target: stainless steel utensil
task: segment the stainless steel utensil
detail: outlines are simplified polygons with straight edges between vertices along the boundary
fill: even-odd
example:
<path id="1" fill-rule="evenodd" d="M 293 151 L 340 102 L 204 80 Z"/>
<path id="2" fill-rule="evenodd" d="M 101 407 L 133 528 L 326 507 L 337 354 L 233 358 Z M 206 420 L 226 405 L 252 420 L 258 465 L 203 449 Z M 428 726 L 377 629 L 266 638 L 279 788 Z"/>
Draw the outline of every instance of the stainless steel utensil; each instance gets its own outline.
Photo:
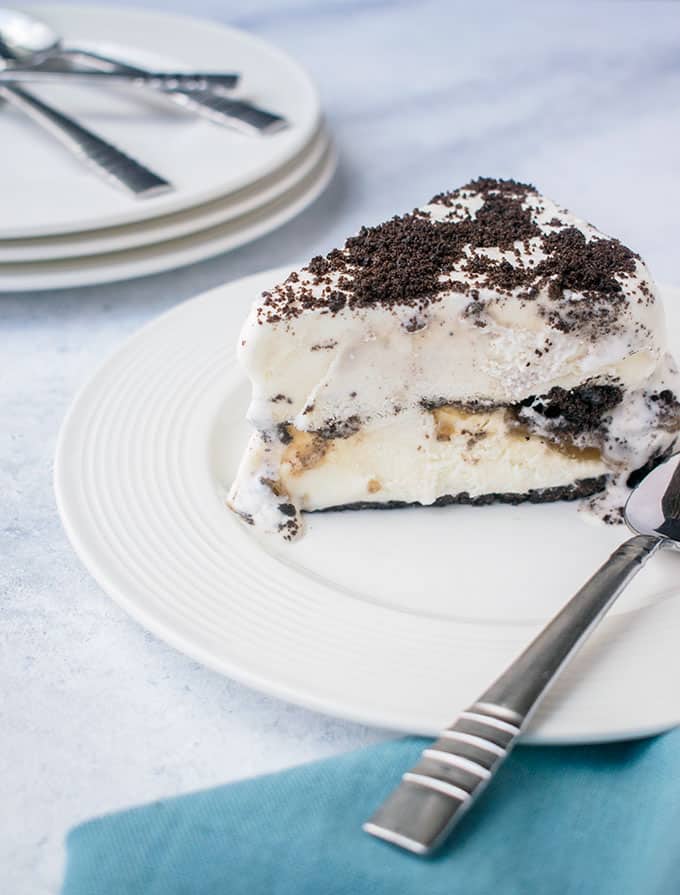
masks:
<path id="1" fill-rule="evenodd" d="M 43 65 L 60 60 L 65 63 L 80 64 L 106 72 L 115 72 L 133 77 L 146 78 L 155 74 L 145 69 L 87 49 L 65 47 L 57 33 L 47 24 L 19 11 L 0 8 L 0 50 L 3 42 L 14 59 L 25 65 Z M 281 116 L 258 107 L 244 100 L 228 97 L 206 89 L 185 90 L 178 88 L 167 89 L 162 86 L 156 86 L 152 76 L 148 83 L 142 84 L 175 103 L 218 124 L 226 125 L 247 133 L 272 134 L 287 126 L 287 120 Z"/>
<path id="2" fill-rule="evenodd" d="M 150 72 L 140 75 L 114 70 L 101 70 L 83 71 L 67 67 L 53 69 L 45 65 L 37 65 L 33 68 L 6 65 L 0 72 L 0 83 L 42 83 L 81 84 L 101 87 L 109 83 L 119 83 L 131 86 L 171 92 L 179 90 L 188 92 L 212 90 L 218 88 L 229 89 L 237 84 L 239 76 L 235 74 L 183 73 Z"/>
<path id="3" fill-rule="evenodd" d="M 15 106 L 53 135 L 74 154 L 110 182 L 123 187 L 139 198 L 149 198 L 172 189 L 172 184 L 117 148 L 109 142 L 50 104 L 43 101 L 28 91 L 16 85 L 0 84 L 0 98 Z M 0 59 L 12 58 L 7 47 L 0 44 Z"/>
<path id="4" fill-rule="evenodd" d="M 365 832 L 420 855 L 428 854 L 445 840 L 456 824 L 484 790 L 512 748 L 548 688 L 600 621 L 625 587 L 652 555 L 660 549 L 680 544 L 680 454 L 676 454 L 647 475 L 631 494 L 625 509 L 625 521 L 636 534 L 620 546 L 489 689 L 424 751 L 418 764 L 403 776 L 399 786 L 363 827 Z"/>
<path id="5" fill-rule="evenodd" d="M 239 75 L 234 73 L 161 72 L 142 70 L 135 74 L 123 71 L 89 71 L 81 72 L 63 65 L 51 66 L 51 58 L 63 49 L 58 35 L 46 24 L 19 11 L 0 8 L 0 46 L 4 46 L 3 56 L 17 61 L 0 74 L 0 81 L 16 83 L 32 81 L 97 84 L 101 85 L 107 81 L 117 82 L 160 90 L 208 90 L 214 88 L 232 89 L 239 82 Z"/>
<path id="6" fill-rule="evenodd" d="M 244 100 L 229 97 L 207 90 L 194 90 L 190 91 L 160 89 L 159 93 L 168 97 L 170 101 L 221 125 L 225 125 L 249 134 L 273 134 L 286 127 L 288 122 L 281 116 L 258 107 Z M 64 60 L 71 60 L 77 64 L 87 64 L 93 67 L 98 66 L 104 71 L 116 71 L 134 75 L 146 73 L 144 69 L 95 52 L 63 47 L 58 54 Z"/>

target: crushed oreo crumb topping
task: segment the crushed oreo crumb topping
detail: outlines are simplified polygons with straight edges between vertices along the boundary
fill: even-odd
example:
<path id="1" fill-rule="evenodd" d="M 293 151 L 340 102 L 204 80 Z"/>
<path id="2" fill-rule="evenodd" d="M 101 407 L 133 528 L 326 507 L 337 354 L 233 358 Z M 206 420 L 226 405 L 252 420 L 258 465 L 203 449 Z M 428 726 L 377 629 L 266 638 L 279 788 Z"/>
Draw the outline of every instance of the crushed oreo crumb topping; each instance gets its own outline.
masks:
<path id="1" fill-rule="evenodd" d="M 533 185 L 520 182 L 510 179 L 505 180 L 485 177 L 479 177 L 468 184 L 456 190 L 437 194 L 431 199 L 429 204 L 438 204 L 448 207 L 456 207 L 466 192 L 486 194 L 492 193 L 511 196 L 523 199 L 530 194 L 538 195 L 538 191 Z"/>
<path id="2" fill-rule="evenodd" d="M 364 227 L 342 247 L 312 259 L 300 276 L 291 277 L 263 297 L 258 312 L 258 322 L 276 323 L 293 319 L 308 309 L 328 314 L 374 306 L 414 308 L 414 314 L 406 319 L 407 330 L 418 331 L 421 311 L 452 289 L 471 296 L 466 313 L 478 326 L 484 326 L 478 294 L 480 285 L 493 291 L 499 300 L 510 297 L 520 301 L 533 301 L 541 294 L 548 299 L 538 308 L 548 325 L 563 332 L 576 332 L 594 339 L 616 328 L 618 319 L 628 300 L 622 284 L 635 273 L 638 256 L 617 240 L 598 236 L 587 238 L 579 228 L 555 217 L 539 226 L 539 216 L 543 211 L 535 187 L 510 180 L 478 178 L 456 191 L 436 195 L 429 204 L 450 209 L 443 219 L 424 208 L 373 227 Z M 473 217 L 465 203 L 474 197 L 482 200 Z M 652 291 L 640 289 L 640 301 L 653 302 Z"/>

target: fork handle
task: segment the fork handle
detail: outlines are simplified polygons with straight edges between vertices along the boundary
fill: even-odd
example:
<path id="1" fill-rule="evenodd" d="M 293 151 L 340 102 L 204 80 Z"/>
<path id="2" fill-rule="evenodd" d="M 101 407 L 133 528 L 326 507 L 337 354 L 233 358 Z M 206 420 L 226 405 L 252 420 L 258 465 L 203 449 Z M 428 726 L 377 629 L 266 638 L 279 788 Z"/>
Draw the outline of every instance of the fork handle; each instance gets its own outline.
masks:
<path id="1" fill-rule="evenodd" d="M 0 83 L 0 97 L 17 107 L 52 134 L 77 156 L 108 180 L 124 187 L 139 198 L 154 196 L 173 188 L 168 181 L 121 151 L 104 139 L 81 125 L 75 120 L 21 87 Z"/>
<path id="2" fill-rule="evenodd" d="M 42 83 L 81 84 L 103 86 L 108 82 L 126 84 L 132 86 L 172 92 L 179 90 L 188 92 L 209 90 L 215 88 L 231 89 L 237 84 L 239 77 L 235 74 L 167 72 L 157 72 L 151 71 L 139 74 L 123 71 L 103 69 L 90 71 L 73 69 L 53 70 L 47 67 L 22 68 L 17 66 L 7 68 L 0 72 L 0 82 L 19 83 L 33 82 Z"/>
<path id="3" fill-rule="evenodd" d="M 159 86 L 158 92 L 177 104 L 221 125 L 225 125 L 249 134 L 272 134 L 288 126 L 285 118 L 242 99 L 236 99 L 219 94 L 208 89 L 200 90 L 166 89 Z M 144 76 L 150 73 L 145 69 L 97 52 L 75 48 L 61 48 L 57 54 L 63 58 L 81 60 L 97 67 L 126 73 L 130 75 Z"/>
<path id="4" fill-rule="evenodd" d="M 432 746 L 424 750 L 418 764 L 403 776 L 400 785 L 364 826 L 365 831 L 418 854 L 427 854 L 443 842 L 454 826 L 491 780 L 514 745 L 532 713 L 551 684 L 597 625 L 626 586 L 665 540 L 656 536 L 636 535 L 621 545 L 485 693 L 448 728 Z"/>

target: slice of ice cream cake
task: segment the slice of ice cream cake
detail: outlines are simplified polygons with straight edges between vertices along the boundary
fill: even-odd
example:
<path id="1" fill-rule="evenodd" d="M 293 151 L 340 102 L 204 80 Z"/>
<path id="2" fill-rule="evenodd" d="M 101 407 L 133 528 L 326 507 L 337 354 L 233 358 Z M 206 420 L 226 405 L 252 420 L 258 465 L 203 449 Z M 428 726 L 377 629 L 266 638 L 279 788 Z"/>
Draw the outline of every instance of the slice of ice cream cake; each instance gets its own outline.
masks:
<path id="1" fill-rule="evenodd" d="M 300 512 L 329 509 L 562 500 L 600 495 L 601 515 L 615 520 L 630 481 L 674 448 L 680 423 L 680 378 L 666 347 L 663 311 L 652 279 L 638 255 L 538 193 L 531 185 L 482 177 L 453 192 L 439 194 L 420 209 L 361 231 L 325 257 L 318 257 L 257 300 L 240 336 L 239 355 L 253 386 L 248 418 L 254 430 L 227 503 L 248 523 L 293 539 L 301 529 Z"/>

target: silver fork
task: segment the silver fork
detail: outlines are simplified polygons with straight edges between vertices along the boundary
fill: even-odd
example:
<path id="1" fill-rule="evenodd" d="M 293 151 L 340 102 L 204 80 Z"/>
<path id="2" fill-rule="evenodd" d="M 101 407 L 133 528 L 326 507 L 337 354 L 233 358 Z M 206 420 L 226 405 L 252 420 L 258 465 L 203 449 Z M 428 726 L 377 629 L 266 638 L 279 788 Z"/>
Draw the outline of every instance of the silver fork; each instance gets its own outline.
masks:
<path id="1" fill-rule="evenodd" d="M 245 100 L 235 99 L 211 90 L 191 90 L 174 89 L 158 91 L 163 95 L 167 96 L 169 100 L 219 124 L 226 125 L 249 134 L 256 133 L 266 135 L 273 134 L 286 127 L 288 123 L 284 117 L 261 108 Z M 123 72 L 130 75 L 146 76 L 148 72 L 142 68 L 93 51 L 61 46 L 53 54 L 67 62 L 82 63 L 101 70 Z"/>
<path id="2" fill-rule="evenodd" d="M 171 183 L 117 148 L 106 140 L 51 105 L 43 101 L 29 91 L 14 85 L 0 84 L 0 98 L 15 106 L 48 131 L 74 154 L 107 180 L 126 189 L 138 198 L 149 198 L 174 189 Z"/>

